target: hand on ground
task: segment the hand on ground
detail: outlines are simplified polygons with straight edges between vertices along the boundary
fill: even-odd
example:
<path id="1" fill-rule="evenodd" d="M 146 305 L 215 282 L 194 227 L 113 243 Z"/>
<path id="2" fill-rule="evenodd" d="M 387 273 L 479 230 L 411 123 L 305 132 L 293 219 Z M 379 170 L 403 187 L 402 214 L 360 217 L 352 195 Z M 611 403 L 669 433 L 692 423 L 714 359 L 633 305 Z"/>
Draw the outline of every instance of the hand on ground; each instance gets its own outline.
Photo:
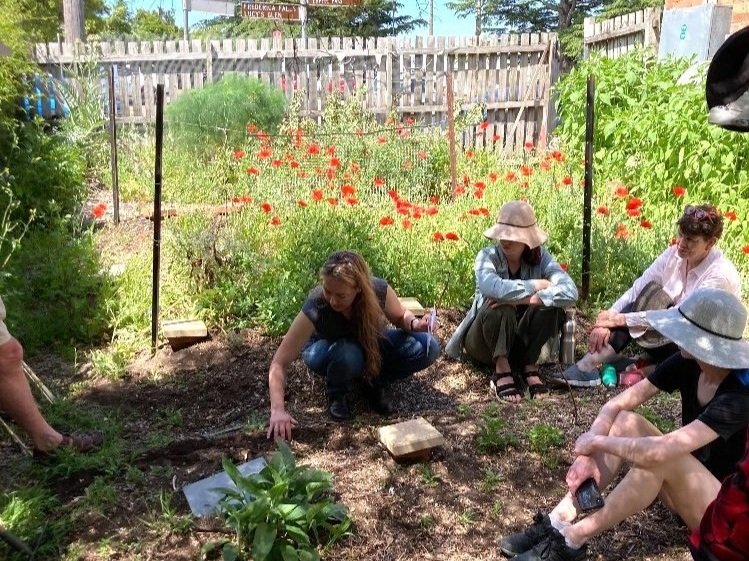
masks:
<path id="1" fill-rule="evenodd" d="M 278 411 L 273 411 L 272 409 L 270 418 L 269 427 L 267 434 L 267 438 L 272 438 L 279 437 L 290 441 L 292 437 L 292 427 L 298 425 L 297 421 L 284 410 Z"/>

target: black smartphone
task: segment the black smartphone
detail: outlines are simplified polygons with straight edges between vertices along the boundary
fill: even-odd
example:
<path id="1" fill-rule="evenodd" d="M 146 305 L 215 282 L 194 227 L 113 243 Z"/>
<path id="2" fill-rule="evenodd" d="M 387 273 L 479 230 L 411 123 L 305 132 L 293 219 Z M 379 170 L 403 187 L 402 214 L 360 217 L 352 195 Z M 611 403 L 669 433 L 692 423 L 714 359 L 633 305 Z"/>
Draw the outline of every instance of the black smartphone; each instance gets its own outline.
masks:
<path id="1" fill-rule="evenodd" d="M 578 488 L 575 494 L 576 499 L 580 508 L 583 512 L 587 512 L 599 509 L 604 506 L 604 501 L 596 482 L 593 478 L 589 478 L 582 483 Z"/>

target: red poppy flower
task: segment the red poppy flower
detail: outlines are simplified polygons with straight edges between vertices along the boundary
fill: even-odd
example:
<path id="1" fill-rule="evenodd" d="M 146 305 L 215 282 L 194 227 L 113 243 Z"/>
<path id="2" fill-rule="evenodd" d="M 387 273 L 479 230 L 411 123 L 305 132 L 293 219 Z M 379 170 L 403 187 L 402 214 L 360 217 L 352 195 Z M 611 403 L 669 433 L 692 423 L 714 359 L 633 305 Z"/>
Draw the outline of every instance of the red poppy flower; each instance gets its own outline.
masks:
<path id="1" fill-rule="evenodd" d="M 338 199 L 334 197 L 329 197 L 327 200 L 327 201 L 330 205 L 335 206 L 338 204 Z"/>
<path id="2" fill-rule="evenodd" d="M 265 202 L 261 204 L 261 210 L 265 213 L 270 213 L 272 210 L 272 206 L 270 203 L 266 202 Z"/>
<path id="3" fill-rule="evenodd" d="M 573 183 L 573 179 L 569 176 L 564 176 L 561 181 L 562 184 L 566 186 L 571 186 Z"/>
<path id="4" fill-rule="evenodd" d="M 377 139 L 378 144 L 382 144 L 380 145 L 387 143 L 387 138 L 383 136 L 379 136 Z"/>
<path id="5" fill-rule="evenodd" d="M 629 191 L 628 190 L 625 186 L 620 184 L 621 185 L 618 185 L 614 191 L 614 195 L 620 198 L 623 198 L 628 196 L 629 195 Z"/>
<path id="6" fill-rule="evenodd" d="M 333 156 L 335 153 L 336 148 L 335 147 L 334 145 L 331 145 L 326 148 L 326 152 L 329 156 Z"/>
<path id="7" fill-rule="evenodd" d="M 270 138 L 268 133 L 264 131 L 260 130 L 259 130 L 256 135 L 259 140 L 263 143 L 264 143 L 268 142 L 269 138 Z"/>
<path id="8" fill-rule="evenodd" d="M 673 194 L 677 197 L 683 197 L 686 193 L 686 189 L 683 187 L 678 185 L 674 185 L 673 190 Z"/>
<path id="9" fill-rule="evenodd" d="M 439 196 L 430 196 L 429 199 L 430 202 L 434 204 L 439 204 Z"/>
<path id="10" fill-rule="evenodd" d="M 549 170 L 551 166 L 549 160 L 544 159 L 539 165 L 540 169 L 545 170 Z"/>
<path id="11" fill-rule="evenodd" d="M 517 178 L 516 174 L 514 172 L 510 171 L 508 171 L 505 176 L 505 180 L 509 182 L 514 182 Z"/>
<path id="12" fill-rule="evenodd" d="M 610 215 L 610 211 L 608 207 L 602 205 L 597 208 L 596 212 L 601 215 L 606 216 Z"/>
<path id="13" fill-rule="evenodd" d="M 281 223 L 281 219 L 277 216 L 273 216 L 270 221 L 270 224 L 276 226 L 280 225 Z"/>
<path id="14" fill-rule="evenodd" d="M 271 163 L 273 167 L 280 168 L 283 164 L 282 160 L 277 159 L 273 159 Z"/>
<path id="15" fill-rule="evenodd" d="M 468 213 L 475 216 L 480 216 L 481 214 L 479 209 L 477 208 L 473 208 L 475 209 L 469 209 Z"/>
<path id="16" fill-rule="evenodd" d="M 488 121 L 483 121 L 479 126 L 479 130 L 483 130 L 482 131 L 487 129 L 489 125 Z"/>
<path id="17" fill-rule="evenodd" d="M 428 156 L 426 150 L 419 150 L 417 154 L 418 158 L 421 160 L 426 160 Z"/>
<path id="18" fill-rule="evenodd" d="M 294 169 L 298 168 L 300 164 L 297 161 L 293 160 L 291 162 L 290 160 L 289 166 L 293 169 Z"/>
<path id="19" fill-rule="evenodd" d="M 473 158 L 475 154 L 473 150 L 470 149 L 465 152 L 465 154 L 466 158 L 471 159 Z"/>
<path id="20" fill-rule="evenodd" d="M 525 142 L 524 145 L 524 149 L 529 151 L 534 149 L 534 144 L 531 142 Z"/>
<path id="21" fill-rule="evenodd" d="M 559 263 L 561 269 L 566 272 L 568 271 L 568 264 L 564 262 L 560 262 L 562 263 Z"/>
<path id="22" fill-rule="evenodd" d="M 349 184 L 344 184 L 341 188 L 340 190 L 342 195 L 345 196 L 350 196 L 355 194 L 356 190 L 353 185 Z"/>
<path id="23" fill-rule="evenodd" d="M 299 199 L 301 200 L 297 200 L 297 205 L 300 207 L 305 208 L 309 205 L 308 204 L 306 201 Z"/>
<path id="24" fill-rule="evenodd" d="M 438 214 L 438 210 L 437 207 L 433 206 L 429 206 L 425 211 L 426 214 L 430 216 L 433 216 Z"/>
<path id="25" fill-rule="evenodd" d="M 731 221 L 735 221 L 737 220 L 737 216 L 735 212 L 736 211 L 728 211 L 724 213 L 724 215 L 727 219 Z"/>
<path id="26" fill-rule="evenodd" d="M 551 158 L 555 160 L 556 161 L 561 162 L 565 160 L 565 157 L 563 153 L 557 150 L 555 150 L 550 153 Z"/>
<path id="27" fill-rule="evenodd" d="M 465 187 L 461 185 L 459 185 L 454 189 L 453 194 L 454 196 L 461 195 L 465 193 Z"/>
<path id="28" fill-rule="evenodd" d="M 389 196 L 394 202 L 398 202 L 400 197 L 399 198 L 399 194 L 395 190 L 391 190 L 387 192 Z"/>
<path id="29" fill-rule="evenodd" d="M 245 153 L 243 150 L 239 149 L 235 149 L 233 153 L 233 156 L 235 160 L 240 160 L 244 158 L 245 157 Z"/>
<path id="30" fill-rule="evenodd" d="M 383 216 L 379 221 L 379 225 L 382 226 L 388 226 L 394 224 L 394 220 L 392 217 L 388 216 Z"/>
<path id="31" fill-rule="evenodd" d="M 93 217 L 98 219 L 103 217 L 106 213 L 107 205 L 103 203 L 99 203 L 92 208 L 91 213 Z"/>
<path id="32" fill-rule="evenodd" d="M 407 219 L 403 219 L 401 224 L 402 224 L 403 229 L 411 229 L 412 227 L 412 223 L 411 221 Z"/>
<path id="33" fill-rule="evenodd" d="M 348 205 L 353 206 L 358 204 L 359 202 L 359 200 L 357 198 L 353 197 L 346 197 L 346 199 L 345 200 Z"/>
<path id="34" fill-rule="evenodd" d="M 470 184 L 470 179 L 469 175 L 465 174 L 464 174 L 462 178 L 462 183 L 467 186 L 468 185 Z"/>
<path id="35" fill-rule="evenodd" d="M 645 219 L 642 219 L 640 222 L 640 226 L 645 229 L 650 229 L 652 228 L 652 224 L 649 220 Z"/>
<path id="36" fill-rule="evenodd" d="M 487 216 L 489 215 L 489 211 L 488 208 L 484 207 L 482 207 L 478 209 L 483 216 Z"/>
<path id="37" fill-rule="evenodd" d="M 316 189 L 312 191 L 312 200 L 317 201 L 321 201 L 323 198 L 323 191 L 319 189 Z"/>
<path id="38" fill-rule="evenodd" d="M 634 210 L 639 209 L 641 208 L 643 203 L 642 200 L 636 197 L 632 197 L 627 201 L 626 205 L 626 209 L 629 210 Z"/>
<path id="39" fill-rule="evenodd" d="M 304 178 L 307 176 L 307 172 L 304 170 L 299 170 L 298 173 L 298 177 L 303 178 Z"/>
<path id="40" fill-rule="evenodd" d="M 240 201 L 243 203 L 249 203 L 253 201 L 253 197 L 252 197 L 248 195 L 243 195 L 240 197 Z"/>
<path id="41" fill-rule="evenodd" d="M 498 179 L 498 174 L 495 172 L 490 172 L 488 175 L 489 180 L 493 183 L 497 181 Z"/>
<path id="42" fill-rule="evenodd" d="M 474 183 L 474 187 L 478 189 L 483 190 L 486 188 L 486 184 L 485 183 L 481 181 L 478 181 Z"/>
<path id="43" fill-rule="evenodd" d="M 320 146 L 316 144 L 312 144 L 308 146 L 307 150 L 307 154 L 310 155 L 316 155 L 320 154 L 321 150 Z"/>
<path id="44" fill-rule="evenodd" d="M 259 175 L 259 171 L 257 168 L 253 167 L 248 167 L 246 171 L 248 175 Z"/>
<path id="45" fill-rule="evenodd" d="M 626 210 L 627 215 L 631 217 L 636 217 L 640 216 L 640 210 L 636 208 L 632 208 Z"/>
<path id="46" fill-rule="evenodd" d="M 375 186 L 380 187 L 384 185 L 385 183 L 384 179 L 383 179 L 379 177 L 375 177 L 373 182 Z"/>
<path id="47" fill-rule="evenodd" d="M 328 168 L 325 175 L 328 180 L 333 180 L 333 179 L 335 176 L 335 168 Z"/>
<path id="48" fill-rule="evenodd" d="M 445 234 L 445 238 L 448 240 L 453 241 L 457 241 L 459 240 L 459 236 L 454 232 L 448 232 Z"/>
<path id="49" fill-rule="evenodd" d="M 482 189 L 475 189 L 474 194 L 475 198 L 479 199 L 483 198 L 484 192 L 484 190 Z"/>
<path id="50" fill-rule="evenodd" d="M 266 159 L 271 157 L 272 155 L 272 150 L 269 148 L 263 148 L 258 152 L 257 157 L 261 159 Z"/>
<path id="51" fill-rule="evenodd" d="M 749 245 L 744 245 L 742 248 L 742 252 L 745 254 L 749 254 Z"/>
<path id="52" fill-rule="evenodd" d="M 359 173 L 360 167 L 358 163 L 352 162 L 350 165 L 350 169 L 351 173 L 355 175 Z"/>
<path id="53" fill-rule="evenodd" d="M 617 225 L 616 231 L 614 237 L 618 239 L 626 240 L 631 234 L 625 224 L 621 223 Z"/>
<path id="54" fill-rule="evenodd" d="M 496 133 L 492 136 L 492 140 L 495 142 L 497 142 L 501 140 L 501 135 Z"/>
<path id="55" fill-rule="evenodd" d="M 432 238 L 433 242 L 439 242 L 444 241 L 445 237 L 441 232 L 434 232 Z"/>
<path id="56" fill-rule="evenodd" d="M 255 133 L 258 130 L 255 124 L 251 123 L 248 123 L 246 129 L 247 127 L 247 132 L 251 134 Z"/>
<path id="57" fill-rule="evenodd" d="M 533 172 L 533 169 L 529 166 L 521 166 L 520 171 L 522 176 L 531 176 Z"/>
<path id="58" fill-rule="evenodd" d="M 340 166 L 340 161 L 338 158 L 334 157 L 332 157 L 329 162 L 329 166 L 333 168 L 336 168 Z"/>

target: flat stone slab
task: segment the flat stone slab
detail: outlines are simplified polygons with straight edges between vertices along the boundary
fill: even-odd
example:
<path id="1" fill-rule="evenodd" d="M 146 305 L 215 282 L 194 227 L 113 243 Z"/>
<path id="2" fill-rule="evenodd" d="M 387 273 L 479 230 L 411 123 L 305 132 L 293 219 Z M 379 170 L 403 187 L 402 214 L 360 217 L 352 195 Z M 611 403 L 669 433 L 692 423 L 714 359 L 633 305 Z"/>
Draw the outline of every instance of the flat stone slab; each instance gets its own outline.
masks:
<path id="1" fill-rule="evenodd" d="M 442 446 L 445 442 L 443 435 L 427 421 L 421 417 L 396 424 L 379 427 L 379 440 L 396 460 L 420 457 L 422 453 L 438 446 Z"/>
<path id="2" fill-rule="evenodd" d="M 204 341 L 208 336 L 208 332 L 207 327 L 202 320 L 169 320 L 162 322 L 162 333 L 167 340 L 174 351 L 180 350 L 196 343 Z"/>
<path id="3" fill-rule="evenodd" d="M 218 504 L 224 493 L 221 489 L 229 488 L 235 490 L 237 489 L 226 472 L 222 471 L 196 482 L 185 485 L 183 491 L 190 507 L 192 515 L 199 518 L 218 514 Z M 259 457 L 237 466 L 238 470 L 244 475 L 259 473 L 267 463 L 263 457 Z"/>
<path id="4" fill-rule="evenodd" d="M 399 297 L 399 300 L 402 306 L 407 310 L 412 312 L 415 316 L 420 317 L 424 316 L 426 312 L 423 306 L 418 302 L 416 298 L 410 297 Z"/>

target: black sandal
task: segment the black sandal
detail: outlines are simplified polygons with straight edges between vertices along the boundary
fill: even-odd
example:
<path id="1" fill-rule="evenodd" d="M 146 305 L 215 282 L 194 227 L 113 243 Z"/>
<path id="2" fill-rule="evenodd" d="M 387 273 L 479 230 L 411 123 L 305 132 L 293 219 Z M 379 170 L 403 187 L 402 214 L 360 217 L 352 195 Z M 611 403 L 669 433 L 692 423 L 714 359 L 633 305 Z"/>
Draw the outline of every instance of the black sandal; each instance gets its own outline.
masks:
<path id="1" fill-rule="evenodd" d="M 505 373 L 494 373 L 490 379 L 490 388 L 498 399 L 505 402 L 515 404 L 520 402 L 511 401 L 507 398 L 515 396 L 522 399 L 522 395 L 515 383 L 514 378 L 511 372 Z M 498 380 L 506 377 L 509 377 L 514 381 L 507 383 L 501 385 L 497 385 Z"/>
<path id="2" fill-rule="evenodd" d="M 541 395 L 548 394 L 550 391 L 547 385 L 541 381 L 537 383 L 533 384 L 528 383 L 528 378 L 535 376 L 541 379 L 540 374 L 538 370 L 524 372 L 522 375 L 528 387 L 529 395 L 531 399 L 535 399 L 536 397 Z"/>

